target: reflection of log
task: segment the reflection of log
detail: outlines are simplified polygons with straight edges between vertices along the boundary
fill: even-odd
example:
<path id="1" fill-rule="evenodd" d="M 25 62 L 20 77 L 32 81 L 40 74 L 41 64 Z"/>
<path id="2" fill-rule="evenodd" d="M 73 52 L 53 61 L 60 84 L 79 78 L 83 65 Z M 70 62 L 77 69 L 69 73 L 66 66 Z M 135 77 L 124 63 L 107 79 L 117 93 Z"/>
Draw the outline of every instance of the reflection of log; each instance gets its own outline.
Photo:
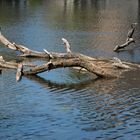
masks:
<path id="1" fill-rule="evenodd" d="M 17 69 L 17 74 L 16 79 L 18 80 L 20 79 L 22 75 L 34 75 L 42 72 L 47 71 L 58 68 L 73 67 L 78 67 L 83 68 L 92 73 L 97 75 L 98 77 L 107 78 L 116 77 L 120 76 L 121 73 L 127 70 L 130 70 L 135 68 L 139 68 L 139 65 L 134 64 L 130 63 L 122 62 L 122 61 L 118 59 L 108 60 L 90 57 L 85 55 L 76 53 L 72 53 L 70 49 L 70 46 L 67 40 L 63 38 L 62 39 L 65 45 L 66 51 L 68 52 L 64 53 L 57 53 L 49 52 L 46 50 L 43 52 L 33 51 L 21 45 L 17 45 L 16 43 L 12 43 L 5 38 L 1 33 L 0 36 L 0 42 L 6 46 L 7 47 L 14 50 L 20 51 L 22 54 L 22 56 L 43 57 L 49 58 L 52 60 L 49 62 L 39 66 L 35 66 L 31 68 L 30 65 L 25 66 L 28 67 L 28 70 L 27 70 L 20 64 L 13 62 L 6 62 L 5 60 L 1 59 L 0 60 L 0 67 L 8 68 L 12 68 Z"/>
<path id="2" fill-rule="evenodd" d="M 28 79 L 35 81 L 40 84 L 40 85 L 49 89 L 53 91 L 54 93 L 55 89 L 58 93 L 58 90 L 62 89 L 61 90 L 61 91 L 66 90 L 71 90 L 75 89 L 76 91 L 81 90 L 85 90 L 87 88 L 92 88 L 96 87 L 96 89 L 100 91 L 104 90 L 105 91 L 104 85 L 103 84 L 105 83 L 106 84 L 108 83 L 109 86 L 111 82 L 112 85 L 114 85 L 114 89 L 115 87 L 115 83 L 113 83 L 117 80 L 115 79 L 98 79 L 100 78 L 92 79 L 76 83 L 59 83 L 51 81 L 37 75 L 32 75 L 34 76 L 27 76 Z M 113 91 L 113 90 L 112 86 L 110 87 L 109 87 L 105 90 L 108 90 Z M 104 86 L 100 86 L 98 85 L 102 85 Z"/>
<path id="3" fill-rule="evenodd" d="M 96 78 L 98 79 L 92 79 L 78 83 L 59 83 L 51 81 L 37 75 L 33 75 L 32 77 L 31 75 L 26 77 L 29 79 L 35 81 L 41 85 L 45 87 L 53 90 L 53 91 L 55 90 L 66 89 L 64 90 L 69 89 L 73 89 L 80 90 L 85 89 L 91 87 L 93 87 L 94 84 L 92 84 L 96 82 L 100 79 Z M 114 79 L 111 79 L 112 82 Z M 102 80 L 104 80 L 103 78 Z M 108 80 L 110 80 L 109 78 Z"/>

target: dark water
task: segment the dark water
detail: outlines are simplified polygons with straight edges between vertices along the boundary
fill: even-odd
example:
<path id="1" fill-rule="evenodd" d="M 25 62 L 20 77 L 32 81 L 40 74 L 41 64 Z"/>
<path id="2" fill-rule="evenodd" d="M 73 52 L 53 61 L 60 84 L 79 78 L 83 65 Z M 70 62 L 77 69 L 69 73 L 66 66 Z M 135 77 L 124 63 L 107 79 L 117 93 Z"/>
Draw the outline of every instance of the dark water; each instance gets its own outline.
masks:
<path id="1" fill-rule="evenodd" d="M 140 71 L 134 71 L 125 73 L 121 78 L 112 80 L 104 80 L 98 79 L 94 80 L 90 74 L 81 74 L 71 69 L 61 69 L 47 72 L 31 77 L 23 77 L 22 81 L 18 83 L 15 80 L 15 70 L 4 70 L 0 78 L 0 140 L 73 140 L 140 140 Z M 2 27 L 2 31 L 9 39 L 21 44 L 25 45 L 32 49 L 41 51 L 45 48 L 51 51 L 64 52 L 64 50 L 61 39 L 63 37 L 67 38 L 71 44 L 73 51 L 82 53 L 88 55 L 108 58 L 117 57 L 123 60 L 139 63 L 140 61 L 140 28 L 139 23 L 134 36 L 136 43 L 129 46 L 126 51 L 119 53 L 115 53 L 112 51 L 115 45 L 123 43 L 126 39 L 126 35 L 130 25 L 133 22 L 140 22 L 140 17 L 139 0 L 27 0 L 0 0 L 0 26 Z M 5 59 L 11 60 L 18 60 L 17 53 L 7 49 L 0 45 L 0 55 L 3 55 Z"/>

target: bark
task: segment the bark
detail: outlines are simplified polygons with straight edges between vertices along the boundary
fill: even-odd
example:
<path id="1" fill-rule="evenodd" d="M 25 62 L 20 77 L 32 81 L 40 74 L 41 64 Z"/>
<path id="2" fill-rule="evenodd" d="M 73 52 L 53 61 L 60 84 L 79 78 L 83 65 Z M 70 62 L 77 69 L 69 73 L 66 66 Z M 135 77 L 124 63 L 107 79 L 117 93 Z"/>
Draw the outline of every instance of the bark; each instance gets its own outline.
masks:
<path id="1" fill-rule="evenodd" d="M 3 68 L 16 69 L 17 69 L 18 64 L 14 62 L 8 62 L 4 60 L 2 56 L 0 56 L 0 67 Z"/>
<path id="2" fill-rule="evenodd" d="M 6 47 L 13 50 L 22 52 L 20 56 L 28 57 L 49 58 L 50 61 L 44 64 L 35 66 L 31 64 L 20 63 L 12 62 L 8 62 L 3 59 L 3 57 L 0 57 L 0 67 L 2 68 L 6 68 L 17 69 L 16 78 L 17 82 L 18 81 L 21 79 L 22 75 L 35 75 L 40 73 L 43 72 L 59 68 L 72 67 L 79 67 L 80 69 L 83 68 L 87 71 L 96 75 L 99 77 L 104 78 L 113 78 L 118 77 L 124 72 L 127 70 L 139 69 L 140 67 L 138 64 L 134 64 L 125 62 L 123 62 L 117 58 L 111 59 L 103 59 L 90 57 L 82 54 L 74 53 L 71 51 L 70 46 L 70 45 L 66 39 L 62 38 L 62 40 L 64 44 L 66 49 L 66 53 L 58 53 L 50 52 L 46 50 L 43 51 L 45 52 L 40 52 L 28 49 L 28 48 L 22 45 L 18 45 L 15 43 L 11 43 L 6 37 L 1 34 L 0 35 L 0 42 Z M 25 67 L 26 64 L 27 70 Z"/>
<path id="3" fill-rule="evenodd" d="M 3 36 L 1 32 L 0 34 L 0 40 L 1 44 L 2 44 L 6 47 L 10 49 L 16 51 L 18 51 L 22 54 L 19 56 L 26 57 L 30 57 L 45 58 L 52 58 L 50 59 L 54 58 L 66 58 L 67 56 L 65 57 L 65 53 L 58 53 L 50 52 L 45 49 L 44 50 L 43 52 L 39 52 L 39 51 L 32 50 L 22 45 L 19 45 L 15 43 L 13 43 L 7 39 L 4 35 Z M 69 53 L 70 51 L 70 46 L 66 46 L 69 45 L 69 44 L 63 37 L 62 39 L 66 48 Z M 71 58 L 72 56 L 70 55 L 69 57 Z"/>

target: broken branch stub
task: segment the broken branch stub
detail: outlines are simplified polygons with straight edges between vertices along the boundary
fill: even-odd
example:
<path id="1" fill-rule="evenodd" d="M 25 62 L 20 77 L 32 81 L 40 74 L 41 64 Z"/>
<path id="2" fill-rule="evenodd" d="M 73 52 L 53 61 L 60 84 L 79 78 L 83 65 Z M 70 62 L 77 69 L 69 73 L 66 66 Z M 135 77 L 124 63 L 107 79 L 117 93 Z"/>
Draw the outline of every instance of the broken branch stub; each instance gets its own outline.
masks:
<path id="1" fill-rule="evenodd" d="M 62 38 L 63 44 L 64 42 L 64 47 L 66 48 L 66 52 L 69 53 L 71 53 L 71 48 L 69 42 L 64 38 Z"/>
<path id="2" fill-rule="evenodd" d="M 4 35 L 3 36 L 1 32 L 0 37 L 0 42 L 6 47 L 10 49 L 16 51 L 18 51 L 22 54 L 19 56 L 30 57 L 38 57 L 42 58 L 40 57 L 44 58 L 48 58 L 49 56 L 44 52 L 40 52 L 32 50 L 22 45 L 19 45 L 15 43 L 10 42 Z"/>
<path id="3" fill-rule="evenodd" d="M 19 63 L 17 69 L 16 76 L 16 80 L 17 82 L 20 81 L 23 73 L 23 67 L 22 63 Z"/>

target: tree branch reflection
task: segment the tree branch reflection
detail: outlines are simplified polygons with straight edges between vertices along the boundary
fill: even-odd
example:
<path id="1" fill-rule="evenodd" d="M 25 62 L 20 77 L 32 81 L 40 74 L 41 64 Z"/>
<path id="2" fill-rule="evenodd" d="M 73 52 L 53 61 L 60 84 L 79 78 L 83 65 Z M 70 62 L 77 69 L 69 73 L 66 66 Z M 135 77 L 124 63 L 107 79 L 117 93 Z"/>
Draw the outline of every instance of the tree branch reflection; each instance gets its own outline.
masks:
<path id="1" fill-rule="evenodd" d="M 97 92 L 101 92 L 106 93 L 113 92 L 115 89 L 116 85 L 115 83 L 116 79 L 99 79 L 101 78 L 91 79 L 83 82 L 77 83 L 69 83 L 71 84 L 65 83 L 59 83 L 51 81 L 37 75 L 33 75 L 35 76 L 27 76 L 27 78 L 36 82 L 42 86 L 52 90 L 54 91 L 54 90 L 56 91 L 61 89 L 62 90 L 75 90 L 77 91 L 87 89 L 96 89 Z M 111 86 L 110 84 L 111 82 Z"/>

